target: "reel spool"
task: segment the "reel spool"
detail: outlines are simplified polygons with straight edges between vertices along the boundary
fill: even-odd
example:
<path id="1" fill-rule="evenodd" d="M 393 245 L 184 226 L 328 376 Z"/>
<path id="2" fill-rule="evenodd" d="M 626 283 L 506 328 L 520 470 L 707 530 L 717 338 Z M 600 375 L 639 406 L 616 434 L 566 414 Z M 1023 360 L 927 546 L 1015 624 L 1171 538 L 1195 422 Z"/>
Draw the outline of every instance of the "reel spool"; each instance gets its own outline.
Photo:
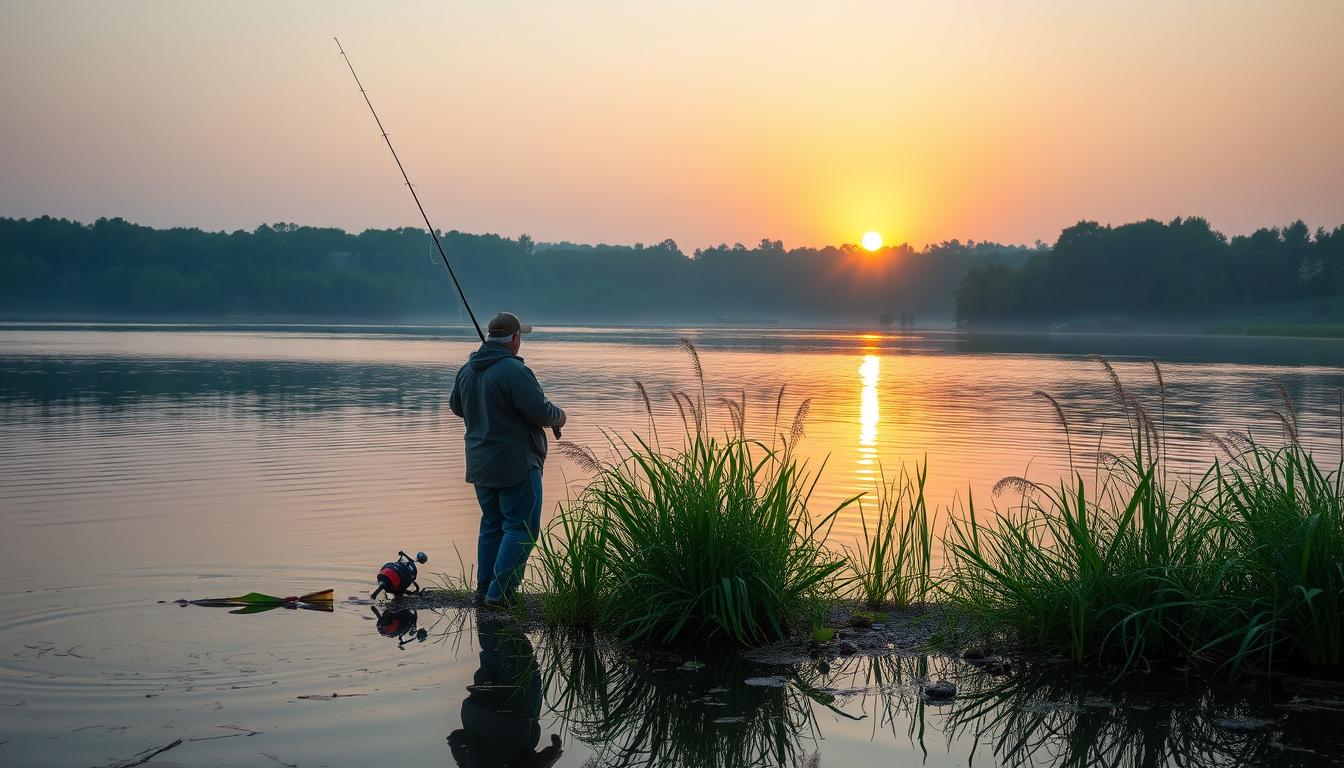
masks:
<path id="1" fill-rule="evenodd" d="M 384 564 L 376 576 L 378 586 L 371 594 L 371 598 L 376 599 L 380 592 L 385 592 L 396 598 L 406 594 L 414 594 L 419 592 L 420 588 L 416 581 L 418 574 L 417 564 L 424 564 L 429 560 L 425 552 L 418 552 L 413 559 L 403 551 L 399 551 L 398 560 Z"/>

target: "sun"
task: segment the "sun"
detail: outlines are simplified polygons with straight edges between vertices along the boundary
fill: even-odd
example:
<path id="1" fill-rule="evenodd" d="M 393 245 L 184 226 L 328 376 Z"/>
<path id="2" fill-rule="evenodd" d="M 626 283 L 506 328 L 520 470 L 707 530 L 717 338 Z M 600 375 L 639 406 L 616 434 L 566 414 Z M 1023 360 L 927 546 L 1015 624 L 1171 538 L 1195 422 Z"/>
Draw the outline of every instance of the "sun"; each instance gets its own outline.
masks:
<path id="1" fill-rule="evenodd" d="M 864 233 L 861 239 L 861 243 L 862 247 L 871 252 L 876 251 L 882 247 L 883 243 L 882 235 L 876 231 L 869 231 Z"/>

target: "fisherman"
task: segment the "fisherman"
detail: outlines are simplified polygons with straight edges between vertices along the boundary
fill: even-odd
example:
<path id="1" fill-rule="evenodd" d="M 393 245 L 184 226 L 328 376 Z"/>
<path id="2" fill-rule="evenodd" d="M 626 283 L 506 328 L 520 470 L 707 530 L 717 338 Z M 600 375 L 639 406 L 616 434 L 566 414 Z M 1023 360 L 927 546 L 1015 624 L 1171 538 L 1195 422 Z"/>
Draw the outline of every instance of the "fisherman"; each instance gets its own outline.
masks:
<path id="1" fill-rule="evenodd" d="M 548 451 L 544 428 L 550 428 L 558 439 L 567 415 L 547 399 L 535 375 L 518 355 L 522 335 L 532 330 L 512 313 L 501 312 L 489 320 L 487 338 L 458 371 L 450 398 L 450 409 L 465 422 L 466 481 L 474 485 L 481 512 L 477 556 L 478 578 L 476 602 L 488 608 L 501 608 L 513 601 L 530 551 L 539 534 L 542 499 L 542 468 Z"/>

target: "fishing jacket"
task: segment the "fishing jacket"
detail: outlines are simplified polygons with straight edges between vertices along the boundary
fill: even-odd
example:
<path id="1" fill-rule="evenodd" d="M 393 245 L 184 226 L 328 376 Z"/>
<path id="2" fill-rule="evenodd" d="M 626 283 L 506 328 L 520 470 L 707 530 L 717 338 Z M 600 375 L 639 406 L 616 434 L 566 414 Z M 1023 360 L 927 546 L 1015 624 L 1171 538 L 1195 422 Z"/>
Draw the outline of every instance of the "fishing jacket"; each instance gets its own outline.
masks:
<path id="1" fill-rule="evenodd" d="M 465 422 L 466 481 L 474 485 L 493 488 L 508 487 L 523 482 L 531 470 L 542 468 L 547 454 L 547 440 L 543 429 L 559 424 L 565 413 L 548 400 L 533 372 L 502 343 L 484 342 L 457 372 L 450 400 L 450 409 Z"/>

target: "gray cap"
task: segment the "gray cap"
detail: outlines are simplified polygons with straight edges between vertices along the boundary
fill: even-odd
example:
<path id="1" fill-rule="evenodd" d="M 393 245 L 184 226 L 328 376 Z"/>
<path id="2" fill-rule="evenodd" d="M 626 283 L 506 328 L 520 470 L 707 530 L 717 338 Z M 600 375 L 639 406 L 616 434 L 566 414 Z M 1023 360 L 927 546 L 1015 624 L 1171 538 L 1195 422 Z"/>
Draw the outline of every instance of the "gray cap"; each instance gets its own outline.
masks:
<path id="1" fill-rule="evenodd" d="M 522 323 L 516 315 L 508 312 L 500 312 L 492 317 L 488 324 L 488 335 L 494 337 L 511 336 L 516 333 L 531 333 L 532 326 Z"/>

